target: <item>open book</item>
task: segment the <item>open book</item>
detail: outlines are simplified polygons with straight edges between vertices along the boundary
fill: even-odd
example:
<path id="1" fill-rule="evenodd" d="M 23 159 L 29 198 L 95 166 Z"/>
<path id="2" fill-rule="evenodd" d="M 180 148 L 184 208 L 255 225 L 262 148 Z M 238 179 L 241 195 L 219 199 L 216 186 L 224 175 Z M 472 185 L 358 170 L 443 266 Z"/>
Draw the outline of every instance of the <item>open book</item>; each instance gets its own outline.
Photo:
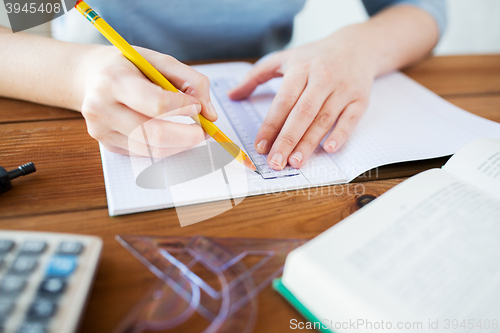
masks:
<path id="1" fill-rule="evenodd" d="M 116 215 L 170 207 L 178 207 L 199 203 L 233 199 L 233 204 L 239 204 L 237 199 L 252 195 L 349 182 L 366 171 L 382 165 L 405 161 L 434 158 L 453 154 L 468 143 L 483 137 L 500 137 L 500 124 L 475 116 L 447 102 L 399 72 L 396 72 L 377 79 L 373 86 L 369 108 L 354 132 L 342 149 L 334 154 L 327 154 L 321 146 L 317 148 L 307 165 L 293 176 L 270 179 L 264 179 L 258 175 L 241 169 L 236 161 L 226 164 L 224 152 L 213 152 L 212 138 L 204 143 L 205 148 L 198 147 L 159 161 L 154 159 L 123 156 L 111 153 L 101 146 L 101 151 L 108 203 L 110 215 Z M 235 84 L 251 69 L 252 64 L 239 62 L 196 66 L 195 68 L 209 77 L 213 88 Z M 228 115 L 243 114 L 227 108 L 228 102 L 224 91 L 212 90 L 212 101 L 219 115 L 216 125 L 247 153 L 249 148 L 242 145 L 242 139 L 253 141 L 249 130 L 243 135 L 240 127 L 234 125 Z M 244 104 L 253 110 L 252 124 L 259 126 L 264 118 L 281 83 L 281 79 L 275 79 L 261 86 Z M 214 171 L 206 175 L 201 169 L 210 164 Z M 239 125 L 247 125 L 249 121 L 241 121 Z"/>
<path id="2" fill-rule="evenodd" d="M 442 168 L 425 171 L 403 182 L 360 210 L 288 255 L 281 281 L 275 281 L 275 287 L 312 322 L 319 322 L 315 328 L 339 332 L 382 332 L 382 321 L 387 332 L 447 332 L 454 331 L 487 332 L 500 331 L 500 139 L 480 139 L 468 145 L 453 156 Z"/>

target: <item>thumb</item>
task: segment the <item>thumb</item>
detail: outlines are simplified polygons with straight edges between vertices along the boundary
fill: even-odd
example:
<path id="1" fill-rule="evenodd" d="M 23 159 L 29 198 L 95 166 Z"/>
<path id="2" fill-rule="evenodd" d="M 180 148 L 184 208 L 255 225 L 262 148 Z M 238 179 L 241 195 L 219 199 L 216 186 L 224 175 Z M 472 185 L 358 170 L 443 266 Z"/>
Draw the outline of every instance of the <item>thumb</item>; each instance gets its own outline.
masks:
<path id="1" fill-rule="evenodd" d="M 227 93 L 229 98 L 236 100 L 247 98 L 258 86 L 274 78 L 284 76 L 281 70 L 283 57 L 281 52 L 280 52 L 263 62 L 254 66 L 237 86 L 231 89 Z"/>

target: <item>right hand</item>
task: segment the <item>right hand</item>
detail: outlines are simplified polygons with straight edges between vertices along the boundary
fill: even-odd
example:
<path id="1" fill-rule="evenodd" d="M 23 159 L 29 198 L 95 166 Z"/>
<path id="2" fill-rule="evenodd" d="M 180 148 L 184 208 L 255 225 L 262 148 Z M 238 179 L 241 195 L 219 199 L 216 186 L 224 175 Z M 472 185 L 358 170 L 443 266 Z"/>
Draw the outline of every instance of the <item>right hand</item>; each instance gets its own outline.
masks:
<path id="1" fill-rule="evenodd" d="M 74 76 L 79 80 L 83 80 L 83 91 L 81 112 L 86 121 L 88 134 L 103 144 L 108 151 L 125 155 L 154 157 L 159 158 L 175 154 L 191 147 L 206 139 L 203 128 L 196 124 L 187 125 L 163 120 L 159 118 L 174 116 L 193 116 L 200 113 L 212 122 L 218 118 L 210 99 L 208 78 L 186 65 L 169 56 L 142 48 L 135 48 L 175 86 L 185 93 L 176 93 L 165 90 L 151 82 L 135 65 L 123 56 L 114 46 L 100 46 L 91 49 L 80 58 L 77 69 L 80 74 Z M 147 141 L 144 137 L 141 125 L 145 129 Z"/>

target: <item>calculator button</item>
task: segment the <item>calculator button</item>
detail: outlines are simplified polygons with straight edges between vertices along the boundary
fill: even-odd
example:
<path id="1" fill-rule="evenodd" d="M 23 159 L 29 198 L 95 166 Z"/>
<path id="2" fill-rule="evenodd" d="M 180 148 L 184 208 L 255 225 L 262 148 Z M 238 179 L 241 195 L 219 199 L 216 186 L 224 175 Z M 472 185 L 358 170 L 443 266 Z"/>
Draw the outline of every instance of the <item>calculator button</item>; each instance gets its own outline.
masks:
<path id="1" fill-rule="evenodd" d="M 27 283 L 25 279 L 17 276 L 6 276 L 0 283 L 0 291 L 1 293 L 10 294 L 14 294 L 19 293 L 25 288 Z"/>
<path id="2" fill-rule="evenodd" d="M 56 295 L 60 294 L 65 290 L 66 286 L 66 282 L 61 278 L 55 277 L 51 277 L 53 278 L 47 278 L 43 281 L 42 282 L 39 288 L 39 292 L 49 295 Z"/>
<path id="3" fill-rule="evenodd" d="M 71 255 L 80 255 L 84 248 L 84 246 L 81 242 L 71 241 L 63 241 L 59 246 L 57 252 L 58 254 Z"/>
<path id="4" fill-rule="evenodd" d="M 26 241 L 21 245 L 20 252 L 20 253 L 27 254 L 40 254 L 44 252 L 47 247 L 47 243 L 45 241 L 35 240 L 28 240 L 30 241 Z"/>
<path id="5" fill-rule="evenodd" d="M 28 322 L 26 323 L 25 323 L 18 329 L 17 333 L 47 333 L 47 330 L 45 325 L 41 323 L 33 322 Z"/>
<path id="6" fill-rule="evenodd" d="M 38 320 L 43 319 L 47 319 L 53 316 L 56 311 L 57 307 L 55 303 L 47 299 L 41 298 L 33 302 L 29 308 L 28 313 L 27 313 L 29 318 Z"/>
<path id="7" fill-rule="evenodd" d="M 16 259 L 12 265 L 11 270 L 13 273 L 18 274 L 25 274 L 30 273 L 34 271 L 38 264 L 38 260 L 35 258 L 28 256 L 21 256 Z"/>
<path id="8" fill-rule="evenodd" d="M 55 255 L 57 256 L 52 257 L 49 262 L 47 266 L 46 273 L 49 276 L 67 276 L 73 273 L 75 269 L 77 264 L 77 260 L 75 256 L 66 256 L 68 255 L 61 256 Z"/>
<path id="9" fill-rule="evenodd" d="M 7 240 L 3 239 L 1 240 L 0 241 L 0 254 L 5 254 L 11 251 L 13 248 L 15 244 L 12 240 Z"/>
<path id="10" fill-rule="evenodd" d="M 11 314 L 15 306 L 14 302 L 9 300 L 0 300 L 0 320 L 4 319 Z M 1 329 L 0 331 L 1 333 Z"/>

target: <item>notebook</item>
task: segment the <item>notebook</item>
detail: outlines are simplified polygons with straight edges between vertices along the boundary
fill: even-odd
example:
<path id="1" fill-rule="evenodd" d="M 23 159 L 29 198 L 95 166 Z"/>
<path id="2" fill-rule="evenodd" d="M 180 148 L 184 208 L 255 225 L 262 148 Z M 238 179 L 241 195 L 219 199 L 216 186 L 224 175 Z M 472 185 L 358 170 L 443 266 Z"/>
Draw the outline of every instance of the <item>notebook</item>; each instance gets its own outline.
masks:
<path id="1" fill-rule="evenodd" d="M 368 110 L 347 142 L 337 153 L 329 154 L 319 146 L 308 163 L 297 175 L 265 180 L 260 176 L 245 169 L 235 160 L 228 162 L 224 151 L 219 150 L 212 138 L 189 150 L 161 160 L 124 156 L 108 152 L 104 147 L 100 147 L 110 216 L 173 207 L 230 199 L 229 207 L 236 205 L 247 196 L 349 182 L 361 174 L 376 167 L 397 162 L 434 158 L 453 154 L 470 142 L 483 137 L 500 137 L 500 124 L 479 117 L 454 106 L 398 71 L 376 79 L 372 91 Z M 208 76 L 212 82 L 226 81 L 237 82 L 253 67 L 250 63 L 232 62 L 197 66 L 193 67 Z M 251 104 L 260 119 L 264 118 L 281 83 L 278 77 L 259 87 L 246 102 Z M 244 149 L 238 133 L 229 120 L 220 102 L 224 98 L 211 90 L 211 98 L 219 116 L 216 125 L 238 145 Z M 212 172 L 206 173 L 206 165 L 211 165 Z M 191 121 L 186 117 L 179 117 L 186 121 Z"/>
<path id="2" fill-rule="evenodd" d="M 440 169 L 431 169 L 406 180 L 306 244 L 292 251 L 287 257 L 282 278 L 273 282 L 273 286 L 308 319 L 297 318 L 290 320 L 290 328 L 307 327 L 332 332 L 498 332 L 500 307 L 500 244 L 500 139 L 478 139 L 460 150 Z"/>

